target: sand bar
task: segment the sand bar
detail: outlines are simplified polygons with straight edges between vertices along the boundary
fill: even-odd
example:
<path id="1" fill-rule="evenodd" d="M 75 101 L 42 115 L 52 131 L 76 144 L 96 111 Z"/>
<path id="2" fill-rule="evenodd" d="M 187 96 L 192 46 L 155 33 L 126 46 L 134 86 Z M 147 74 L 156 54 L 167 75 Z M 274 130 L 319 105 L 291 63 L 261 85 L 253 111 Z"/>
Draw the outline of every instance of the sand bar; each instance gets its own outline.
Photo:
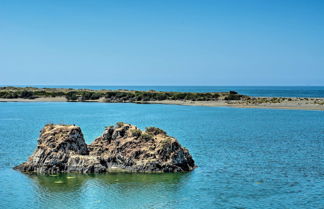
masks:
<path id="1" fill-rule="evenodd" d="M 166 100 L 156 101 L 134 102 L 124 102 L 126 103 L 149 104 L 162 104 L 175 105 L 198 106 L 223 107 L 244 108 L 252 108 L 275 109 L 284 109 L 307 110 L 319 110 L 324 111 L 324 105 L 320 102 L 324 102 L 324 98 L 311 98 L 310 100 L 304 101 L 295 100 L 276 103 L 262 103 L 256 104 L 246 103 L 243 101 L 226 101 L 222 100 L 218 101 L 198 101 L 176 100 Z M 40 97 L 42 98 L 28 99 L 18 98 L 12 99 L 8 99 L 0 98 L 0 102 L 67 102 L 67 99 L 64 97 Z M 108 102 L 103 99 L 105 98 L 101 98 L 97 100 L 83 101 L 84 102 L 98 102 L 113 103 L 117 102 Z M 312 102 L 316 99 L 319 103 Z"/>

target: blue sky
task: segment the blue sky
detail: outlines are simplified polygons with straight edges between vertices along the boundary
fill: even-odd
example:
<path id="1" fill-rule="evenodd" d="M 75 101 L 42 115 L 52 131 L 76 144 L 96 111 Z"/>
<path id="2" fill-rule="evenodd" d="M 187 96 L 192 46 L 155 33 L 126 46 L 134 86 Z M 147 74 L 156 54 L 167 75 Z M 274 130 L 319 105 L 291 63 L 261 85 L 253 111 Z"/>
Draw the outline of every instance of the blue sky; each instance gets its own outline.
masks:
<path id="1" fill-rule="evenodd" d="M 273 0 L 269 1 L 256 0 L 192 1 L 188 0 L 132 1 L 71 1 L 60 0 L 50 1 L 32 1 L 0 0 L 0 85 L 31 85 L 36 84 L 69 85 L 324 85 L 324 1 Z"/>

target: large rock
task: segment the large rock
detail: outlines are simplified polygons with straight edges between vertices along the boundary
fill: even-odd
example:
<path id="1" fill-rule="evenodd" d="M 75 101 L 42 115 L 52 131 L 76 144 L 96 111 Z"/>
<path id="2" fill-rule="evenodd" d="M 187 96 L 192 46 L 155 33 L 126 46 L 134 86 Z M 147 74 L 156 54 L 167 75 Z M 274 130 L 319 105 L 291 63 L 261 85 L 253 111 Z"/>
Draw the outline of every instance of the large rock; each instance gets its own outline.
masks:
<path id="1" fill-rule="evenodd" d="M 183 148 L 175 138 L 169 136 L 161 129 L 150 127 L 143 131 L 132 125 L 120 122 L 113 126 L 107 127 L 102 136 L 98 137 L 92 144 L 88 145 L 85 142 L 81 130 L 78 126 L 68 125 L 56 125 L 50 124 L 45 126 L 42 131 L 38 140 L 38 145 L 35 151 L 28 161 L 14 168 L 23 172 L 36 173 L 67 173 L 71 172 L 78 173 L 93 173 L 116 172 L 179 172 L 190 171 L 194 169 L 195 165 L 193 160 L 187 149 Z"/>

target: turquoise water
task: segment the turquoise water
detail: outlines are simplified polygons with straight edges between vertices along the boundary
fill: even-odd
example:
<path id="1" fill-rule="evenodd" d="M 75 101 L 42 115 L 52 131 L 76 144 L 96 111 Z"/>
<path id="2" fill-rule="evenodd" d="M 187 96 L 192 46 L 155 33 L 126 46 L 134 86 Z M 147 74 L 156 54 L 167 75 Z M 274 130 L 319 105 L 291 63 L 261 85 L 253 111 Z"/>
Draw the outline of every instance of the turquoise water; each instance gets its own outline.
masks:
<path id="1" fill-rule="evenodd" d="M 268 97 L 307 97 L 324 98 L 324 86 L 80 86 L 76 85 L 72 86 L 60 85 L 34 85 L 34 87 L 62 88 L 72 88 L 79 89 L 83 88 L 99 90 L 97 89 L 116 89 L 139 90 L 147 90 L 166 91 L 189 92 L 227 92 L 233 90 L 245 95 L 253 96 Z"/>
<path id="2" fill-rule="evenodd" d="M 246 109 L 219 107 L 203 107 L 168 105 L 81 103 L 0 103 L 0 208 L 104 208 L 324 208 L 324 111 L 252 109 Z M 199 167 L 192 172 L 183 174 L 149 174 L 145 175 L 133 174 L 96 175 L 29 176 L 10 169 L 14 166 L 26 160 L 35 148 L 36 140 L 43 125 L 47 123 L 67 123 L 80 125 L 88 143 L 101 134 L 105 126 L 113 124 L 118 121 L 122 121 L 134 124 L 141 128 L 148 126 L 156 126 L 166 130 L 172 136 L 177 137 L 181 144 L 188 148 Z"/>

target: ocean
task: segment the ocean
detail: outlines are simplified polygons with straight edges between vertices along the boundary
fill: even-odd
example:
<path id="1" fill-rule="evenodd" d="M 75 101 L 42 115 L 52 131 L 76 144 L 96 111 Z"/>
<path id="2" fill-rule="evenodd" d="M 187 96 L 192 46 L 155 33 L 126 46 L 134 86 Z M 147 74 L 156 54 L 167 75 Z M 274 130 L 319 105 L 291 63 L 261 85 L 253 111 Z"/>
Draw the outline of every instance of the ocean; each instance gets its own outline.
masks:
<path id="1" fill-rule="evenodd" d="M 147 104 L 71 103 L 50 103 L 42 102 L 36 103 L 10 102 L 0 104 L 0 208 L 31 208 L 35 209 L 46 208 L 155 208 L 276 208 L 324 208 L 324 111 L 264 109 L 251 109 L 223 107 L 211 107 Z M 130 123 L 142 128 L 154 126 L 164 129 L 168 134 L 177 138 L 179 142 L 189 150 L 198 166 L 193 172 L 174 174 L 117 174 L 48 176 L 44 175 L 25 175 L 11 168 L 25 161 L 34 151 L 41 128 L 48 123 L 58 123 L 75 124 L 81 127 L 87 143 L 91 142 L 103 132 L 105 126 L 112 125 L 119 121 Z M 269 90 L 264 87 L 257 88 L 247 87 L 236 88 L 226 87 L 155 87 L 155 90 L 180 91 L 203 91 L 236 90 L 241 93 L 249 92 L 260 96 L 287 96 L 306 95 L 316 97 L 323 97 L 324 87 L 273 87 Z M 151 87 L 136 87 L 140 90 L 151 89 Z M 293 88 L 287 91 L 283 88 Z"/>

